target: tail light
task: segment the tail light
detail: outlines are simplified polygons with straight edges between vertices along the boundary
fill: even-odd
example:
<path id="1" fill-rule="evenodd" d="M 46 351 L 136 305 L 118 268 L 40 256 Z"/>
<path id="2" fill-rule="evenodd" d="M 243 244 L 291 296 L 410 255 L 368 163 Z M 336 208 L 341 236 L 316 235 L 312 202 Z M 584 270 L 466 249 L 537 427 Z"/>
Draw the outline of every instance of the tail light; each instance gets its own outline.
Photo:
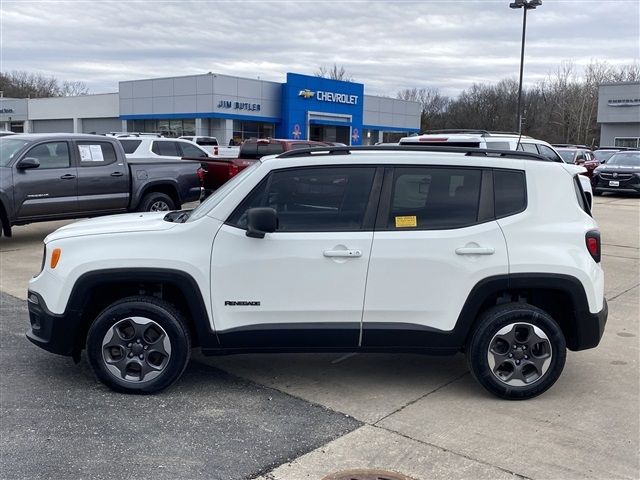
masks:
<path id="1" fill-rule="evenodd" d="M 204 185 L 204 182 L 207 171 L 203 168 L 201 167 L 197 169 L 197 175 L 199 179 L 201 186 Z"/>
<path id="2" fill-rule="evenodd" d="M 601 236 L 599 230 L 591 230 L 586 233 L 585 237 L 586 245 L 587 249 L 592 257 L 596 263 L 600 263 L 601 259 Z"/>
<path id="3" fill-rule="evenodd" d="M 239 166 L 236 165 L 232 163 L 230 163 L 228 169 L 228 178 L 230 178 L 238 174 L 240 170 Z"/>
<path id="4" fill-rule="evenodd" d="M 219 150 L 218 146 L 214 146 L 214 155 L 218 156 L 219 154 Z"/>

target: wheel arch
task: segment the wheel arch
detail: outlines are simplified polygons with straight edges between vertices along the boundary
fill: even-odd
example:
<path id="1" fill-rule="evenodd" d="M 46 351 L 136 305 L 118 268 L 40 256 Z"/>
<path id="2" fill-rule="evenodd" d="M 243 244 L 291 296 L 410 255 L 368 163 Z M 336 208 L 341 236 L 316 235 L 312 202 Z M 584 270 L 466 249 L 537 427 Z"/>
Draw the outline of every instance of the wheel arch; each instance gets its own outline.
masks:
<path id="1" fill-rule="evenodd" d="M 77 316 L 79 326 L 74 344 L 74 357 L 78 358 L 84 346 L 89 328 L 100 312 L 113 302 L 132 295 L 144 295 L 161 299 L 171 303 L 185 315 L 192 340 L 193 346 L 218 347 L 217 336 L 210 326 L 209 318 L 202 294 L 196 281 L 187 273 L 178 270 L 148 268 L 144 269 L 111 269 L 88 272 L 78 278 L 71 292 L 65 314 Z"/>
<path id="2" fill-rule="evenodd" d="M 154 182 L 150 182 L 143 187 L 135 199 L 135 203 L 131 205 L 131 209 L 137 209 L 146 195 L 152 193 L 162 193 L 168 195 L 174 203 L 176 208 L 181 208 L 181 203 L 180 196 L 179 196 L 177 183 L 170 181 L 156 181 Z"/>
<path id="3" fill-rule="evenodd" d="M 568 275 L 556 274 L 528 273 L 519 273 L 488 278 L 478 283 L 471 291 L 457 321 L 454 331 L 458 342 L 464 347 L 467 343 L 474 330 L 474 326 L 483 312 L 493 306 L 511 302 L 521 302 L 530 304 L 544 310 L 558 323 L 562 330 L 569 350 L 576 350 L 585 348 L 578 323 L 581 316 L 589 313 L 589 307 L 586 293 L 579 279 Z"/>

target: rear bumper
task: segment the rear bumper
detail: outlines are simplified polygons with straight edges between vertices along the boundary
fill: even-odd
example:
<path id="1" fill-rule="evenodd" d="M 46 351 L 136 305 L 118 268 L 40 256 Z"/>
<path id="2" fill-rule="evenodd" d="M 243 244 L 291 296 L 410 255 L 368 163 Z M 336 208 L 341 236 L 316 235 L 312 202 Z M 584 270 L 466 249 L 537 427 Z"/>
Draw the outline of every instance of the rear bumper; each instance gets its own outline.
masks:
<path id="1" fill-rule="evenodd" d="M 34 292 L 28 291 L 28 308 L 31 327 L 26 335 L 31 342 L 43 349 L 53 353 L 68 356 L 73 356 L 77 347 L 76 341 L 79 330 L 80 316 L 73 314 L 65 314 L 59 315 L 51 313 L 48 309 L 41 296 Z"/>
<path id="2" fill-rule="evenodd" d="M 605 298 L 603 301 L 603 307 L 601 311 L 597 313 L 583 312 L 576 312 L 577 326 L 574 339 L 567 347 L 571 350 L 576 351 L 588 349 L 596 347 L 599 343 L 603 335 L 608 315 L 608 305 Z"/>

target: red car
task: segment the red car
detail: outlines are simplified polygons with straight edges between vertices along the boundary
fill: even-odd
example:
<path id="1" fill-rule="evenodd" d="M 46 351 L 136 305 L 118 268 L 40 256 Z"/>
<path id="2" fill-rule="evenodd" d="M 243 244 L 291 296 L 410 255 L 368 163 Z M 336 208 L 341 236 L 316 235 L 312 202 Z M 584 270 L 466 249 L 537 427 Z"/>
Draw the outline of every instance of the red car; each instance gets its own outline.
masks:
<path id="1" fill-rule="evenodd" d="M 593 176 L 593 170 L 599 166 L 600 162 L 597 160 L 592 151 L 586 148 L 576 147 L 557 147 L 556 150 L 560 155 L 565 163 L 568 163 L 583 166 L 588 171 L 584 174 L 590 178 Z"/>
<path id="2" fill-rule="evenodd" d="M 201 160 L 202 166 L 198 171 L 198 175 L 206 197 L 243 169 L 257 161 L 264 156 L 278 154 L 298 148 L 304 148 L 328 146 L 330 144 L 322 142 L 305 140 L 283 139 L 261 139 L 253 138 L 245 141 L 241 145 L 238 158 L 220 158 Z"/>

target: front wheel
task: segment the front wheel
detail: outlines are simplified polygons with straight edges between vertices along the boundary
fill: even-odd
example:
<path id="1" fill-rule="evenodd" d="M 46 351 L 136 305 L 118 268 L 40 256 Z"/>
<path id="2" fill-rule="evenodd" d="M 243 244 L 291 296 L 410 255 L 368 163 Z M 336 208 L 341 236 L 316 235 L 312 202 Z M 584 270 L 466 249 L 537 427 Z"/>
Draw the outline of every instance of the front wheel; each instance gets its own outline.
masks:
<path id="1" fill-rule="evenodd" d="M 562 372 L 566 357 L 566 342 L 561 328 L 546 312 L 532 305 L 521 303 L 512 303 L 491 308 L 483 314 L 468 345 L 467 360 L 471 373 L 482 386 L 495 395 L 505 399 L 516 400 L 532 398 L 544 392 L 554 384 Z"/>
<path id="2" fill-rule="evenodd" d="M 151 192 L 146 194 L 140 202 L 139 211 L 150 212 L 159 212 L 176 210 L 175 202 L 166 194 L 159 192 Z"/>
<path id="3" fill-rule="evenodd" d="M 88 333 L 86 345 L 89 362 L 99 380 L 114 390 L 125 393 L 152 393 L 160 391 L 168 387 L 180 377 L 187 365 L 190 355 L 191 345 L 189 332 L 182 314 L 168 303 L 154 298 L 141 296 L 125 298 L 110 305 L 94 321 Z"/>

